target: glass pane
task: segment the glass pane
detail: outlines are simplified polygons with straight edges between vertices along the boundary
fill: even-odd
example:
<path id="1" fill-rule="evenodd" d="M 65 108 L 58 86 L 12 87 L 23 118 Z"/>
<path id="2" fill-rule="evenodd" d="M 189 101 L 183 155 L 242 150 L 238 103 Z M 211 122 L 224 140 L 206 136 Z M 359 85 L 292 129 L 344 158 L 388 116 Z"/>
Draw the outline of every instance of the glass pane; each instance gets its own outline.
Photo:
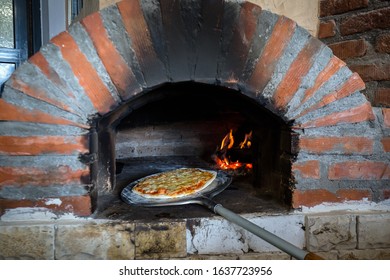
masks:
<path id="1" fill-rule="evenodd" d="M 13 0 L 0 0 L 0 47 L 7 48 L 14 48 L 14 36 L 13 15 Z"/>
<path id="2" fill-rule="evenodd" d="M 9 63 L 0 63 L 0 90 L 3 86 L 3 85 L 8 79 L 11 75 L 15 69 L 15 64 Z"/>

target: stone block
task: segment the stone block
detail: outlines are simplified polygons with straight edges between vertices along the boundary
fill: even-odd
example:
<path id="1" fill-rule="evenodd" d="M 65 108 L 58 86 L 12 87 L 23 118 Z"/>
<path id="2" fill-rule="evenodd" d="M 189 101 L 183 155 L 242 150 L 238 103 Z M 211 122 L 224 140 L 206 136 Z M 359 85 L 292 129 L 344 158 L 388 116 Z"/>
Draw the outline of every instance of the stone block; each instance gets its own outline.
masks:
<path id="1" fill-rule="evenodd" d="M 288 216 L 282 216 L 260 217 L 253 218 L 249 219 L 250 221 L 269 232 L 294 245 L 299 248 L 303 248 L 305 243 L 305 233 L 303 229 L 304 221 L 303 216 L 297 215 L 292 215 Z M 280 250 L 271 244 L 265 241 L 261 238 L 243 229 L 243 238 L 248 245 L 249 251 L 261 253 L 270 252 L 280 252 Z"/>
<path id="2" fill-rule="evenodd" d="M 371 215 L 359 215 L 357 220 L 358 224 L 358 232 L 358 248 L 361 249 L 384 248 L 390 248 L 390 214 L 375 214 Z"/>
<path id="3" fill-rule="evenodd" d="M 372 249 L 370 250 L 341 250 L 339 253 L 339 259 L 344 260 L 390 260 L 390 249 Z"/>
<path id="4" fill-rule="evenodd" d="M 265 252 L 263 253 L 250 253 L 242 255 L 241 255 L 237 258 L 240 260 L 290 260 L 291 258 L 291 256 L 285 253 L 281 252 Z"/>
<path id="5" fill-rule="evenodd" d="M 134 225 L 129 223 L 113 224 L 109 223 L 103 224 L 87 223 L 89 224 L 65 225 L 59 225 L 56 234 L 55 246 L 56 246 L 55 254 L 56 259 L 62 260 L 67 259 L 87 260 L 90 259 L 134 259 L 135 252 L 133 240 L 134 240 Z"/>
<path id="6" fill-rule="evenodd" d="M 214 219 L 216 220 L 206 219 L 189 222 L 187 234 L 188 247 L 187 250 L 190 254 L 211 255 L 227 254 L 240 256 L 249 252 L 264 254 L 271 252 L 280 252 L 279 249 L 268 243 L 261 238 L 238 226 L 226 220 Z M 300 248 L 304 247 L 304 233 L 302 226 L 304 222 L 302 216 L 281 216 L 279 217 L 251 217 L 247 219 L 262 228 L 291 243 Z"/>
<path id="7" fill-rule="evenodd" d="M 338 258 L 338 251 L 336 250 L 331 250 L 333 251 L 323 252 L 316 252 L 315 254 L 321 257 L 325 260 L 337 260 Z"/>
<path id="8" fill-rule="evenodd" d="M 203 255 L 233 254 L 242 254 L 248 251 L 248 245 L 243 238 L 243 236 L 238 227 L 228 221 L 220 219 L 203 219 L 199 221 L 188 221 L 187 240 L 187 251 L 193 254 L 195 253 Z"/>
<path id="9" fill-rule="evenodd" d="M 224 254 L 218 255 L 206 255 L 194 254 L 190 254 L 184 259 L 189 260 L 237 260 L 239 259 L 238 255 L 232 254 L 222 255 Z"/>
<path id="10" fill-rule="evenodd" d="M 19 225 L 17 226 L 0 226 L 0 259 L 20 259 L 43 260 L 50 260 L 54 259 L 54 225 Z"/>
<path id="11" fill-rule="evenodd" d="M 185 257 L 187 253 L 186 246 L 186 227 L 185 222 L 177 222 L 142 223 L 136 224 L 135 231 L 135 255 L 136 259 L 164 259 Z"/>
<path id="12" fill-rule="evenodd" d="M 355 249 L 357 245 L 356 224 L 356 216 L 352 215 L 341 215 L 335 216 L 306 216 L 306 240 L 307 244 L 306 246 L 309 251 L 317 252 L 320 251 L 326 252 L 335 249 Z"/>

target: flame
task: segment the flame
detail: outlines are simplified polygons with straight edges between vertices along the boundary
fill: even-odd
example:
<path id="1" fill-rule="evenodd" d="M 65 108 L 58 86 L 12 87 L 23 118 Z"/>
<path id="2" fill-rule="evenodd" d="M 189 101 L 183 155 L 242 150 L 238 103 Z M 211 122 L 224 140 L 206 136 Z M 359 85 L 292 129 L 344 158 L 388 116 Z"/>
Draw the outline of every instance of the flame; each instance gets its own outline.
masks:
<path id="1" fill-rule="evenodd" d="M 254 166 L 250 163 L 243 163 L 239 161 L 231 161 L 228 156 L 228 151 L 234 147 L 235 140 L 233 134 L 233 129 L 230 129 L 229 133 L 224 136 L 218 149 L 216 153 L 213 158 L 219 168 L 223 170 L 235 170 L 243 168 L 250 170 Z M 244 140 L 240 143 L 236 146 L 240 149 L 246 149 L 251 147 L 252 130 L 250 133 L 245 134 Z"/>
<path id="2" fill-rule="evenodd" d="M 245 138 L 239 145 L 239 147 L 240 149 L 249 148 L 251 147 L 251 140 L 250 142 L 252 135 L 252 130 L 250 133 L 246 134 L 245 133 Z"/>
<path id="3" fill-rule="evenodd" d="M 233 130 L 231 129 L 229 133 L 224 137 L 221 143 L 220 149 L 219 149 L 220 151 L 224 149 L 227 145 L 227 149 L 231 149 L 233 147 L 234 143 Z"/>
<path id="4" fill-rule="evenodd" d="M 232 162 L 230 162 L 227 158 L 221 159 L 217 157 L 216 160 L 215 160 L 219 168 L 223 170 L 235 170 L 244 167 L 247 169 L 252 169 L 253 167 L 254 166 L 250 163 L 242 163 L 238 161 Z"/>

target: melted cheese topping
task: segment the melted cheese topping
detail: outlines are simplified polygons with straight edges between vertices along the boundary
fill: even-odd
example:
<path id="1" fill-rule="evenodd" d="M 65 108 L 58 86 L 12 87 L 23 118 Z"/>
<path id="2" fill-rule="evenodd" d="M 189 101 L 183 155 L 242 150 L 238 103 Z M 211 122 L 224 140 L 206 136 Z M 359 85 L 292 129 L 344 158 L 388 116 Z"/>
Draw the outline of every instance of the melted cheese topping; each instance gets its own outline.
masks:
<path id="1" fill-rule="evenodd" d="M 153 175 L 152 175 L 142 180 L 134 186 L 133 191 L 138 194 L 145 197 L 162 198 L 168 198 L 184 196 L 191 194 L 204 188 L 210 184 L 216 178 L 216 172 L 203 170 L 195 168 L 182 168 Z"/>

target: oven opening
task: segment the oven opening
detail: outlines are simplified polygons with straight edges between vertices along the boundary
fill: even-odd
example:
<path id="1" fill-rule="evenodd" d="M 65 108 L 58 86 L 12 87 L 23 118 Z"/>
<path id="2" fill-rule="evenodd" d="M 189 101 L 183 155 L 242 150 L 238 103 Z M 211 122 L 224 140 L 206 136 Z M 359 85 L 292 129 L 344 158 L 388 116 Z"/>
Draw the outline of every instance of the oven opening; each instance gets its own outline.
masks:
<path id="1" fill-rule="evenodd" d="M 100 122 L 99 127 L 105 128 L 98 132 L 100 138 L 99 157 L 100 163 L 106 163 L 98 178 L 102 183 L 110 181 L 109 187 L 100 190 L 97 215 L 108 218 L 132 219 L 177 218 L 190 218 L 213 215 L 210 211 L 195 205 L 171 206 L 167 208 L 147 208 L 129 205 L 120 201 L 120 192 L 130 183 L 145 176 L 182 167 L 195 167 L 214 170 L 222 170 L 233 177 L 233 183 L 224 191 L 215 197 L 216 201 L 238 213 L 253 213 L 286 210 L 291 203 L 291 131 L 287 124 L 238 91 L 221 87 L 190 82 L 168 84 L 148 92 L 127 104 Z"/>

